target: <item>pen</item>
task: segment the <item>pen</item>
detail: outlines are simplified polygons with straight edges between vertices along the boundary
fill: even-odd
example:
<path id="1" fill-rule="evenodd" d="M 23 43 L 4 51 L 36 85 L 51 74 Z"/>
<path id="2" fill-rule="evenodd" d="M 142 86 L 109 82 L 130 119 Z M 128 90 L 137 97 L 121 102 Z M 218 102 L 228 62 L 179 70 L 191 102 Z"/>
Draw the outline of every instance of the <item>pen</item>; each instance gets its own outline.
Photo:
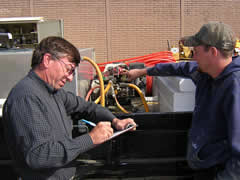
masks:
<path id="1" fill-rule="evenodd" d="M 88 121 L 84 119 L 80 120 L 94 127 L 96 126 L 96 124 L 90 121 Z"/>

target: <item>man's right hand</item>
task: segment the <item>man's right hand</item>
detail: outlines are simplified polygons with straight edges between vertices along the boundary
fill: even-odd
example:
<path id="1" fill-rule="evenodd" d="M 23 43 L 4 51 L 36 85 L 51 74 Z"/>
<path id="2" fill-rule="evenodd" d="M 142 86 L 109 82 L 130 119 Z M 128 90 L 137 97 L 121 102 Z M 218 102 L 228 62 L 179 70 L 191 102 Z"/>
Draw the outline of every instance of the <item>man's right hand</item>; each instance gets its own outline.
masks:
<path id="1" fill-rule="evenodd" d="M 92 129 L 93 130 L 89 132 L 89 134 L 93 142 L 93 144 L 97 145 L 102 143 L 106 141 L 107 139 L 113 135 L 113 129 L 111 127 L 111 122 L 100 122 Z"/>
<path id="2" fill-rule="evenodd" d="M 147 69 L 133 69 L 129 71 L 125 70 L 120 73 L 122 74 L 126 74 L 128 78 L 128 81 L 132 81 L 141 76 L 147 75 Z"/>

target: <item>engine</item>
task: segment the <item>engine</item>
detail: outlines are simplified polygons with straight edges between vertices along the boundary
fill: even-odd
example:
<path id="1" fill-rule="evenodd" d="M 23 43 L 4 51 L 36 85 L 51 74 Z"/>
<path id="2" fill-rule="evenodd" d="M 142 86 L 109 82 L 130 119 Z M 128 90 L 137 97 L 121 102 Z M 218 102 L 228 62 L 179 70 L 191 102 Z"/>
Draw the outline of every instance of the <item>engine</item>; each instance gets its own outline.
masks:
<path id="1" fill-rule="evenodd" d="M 145 68 L 144 63 L 133 63 L 129 64 L 129 66 L 123 63 L 114 63 L 110 64 L 107 64 L 104 69 L 102 73 L 104 84 L 104 88 L 106 92 L 105 101 L 105 106 L 113 112 L 117 113 L 120 112 L 126 113 L 133 112 L 141 112 L 141 111 L 145 112 L 144 107 L 143 98 L 140 94 L 145 95 L 146 81 L 146 77 L 141 77 L 132 82 L 128 82 L 126 75 L 121 74 L 122 70 L 138 69 Z M 99 86 L 99 82 L 97 77 L 91 82 L 91 88 L 95 90 L 91 93 L 91 101 L 93 101 L 100 96 L 100 92 L 99 88 L 94 88 Z"/>

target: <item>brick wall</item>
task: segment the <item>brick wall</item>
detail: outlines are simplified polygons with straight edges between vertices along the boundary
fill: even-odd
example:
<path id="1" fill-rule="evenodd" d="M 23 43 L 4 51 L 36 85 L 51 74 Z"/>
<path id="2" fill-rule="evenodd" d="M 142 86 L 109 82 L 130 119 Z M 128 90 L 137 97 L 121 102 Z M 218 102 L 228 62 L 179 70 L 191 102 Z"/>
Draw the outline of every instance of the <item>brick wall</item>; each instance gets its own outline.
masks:
<path id="1" fill-rule="evenodd" d="M 97 62 L 102 62 L 144 55 L 155 52 L 167 50 L 169 41 L 171 45 L 177 45 L 178 39 L 183 35 L 190 35 L 194 33 L 200 28 L 202 24 L 212 20 L 216 20 L 224 22 L 232 26 L 236 34 L 240 37 L 239 10 L 239 0 L 155 0 L 40 0 L 1 0 L 0 13 L 0 17 L 13 17 L 36 16 L 42 16 L 47 19 L 63 19 L 64 23 L 64 37 L 70 41 L 79 48 L 86 48 L 91 47 L 95 48 Z"/>
<path id="2" fill-rule="evenodd" d="M 111 29 L 112 59 L 120 59 L 126 57 L 130 57 L 142 55 L 165 50 L 167 49 L 167 40 L 173 42 L 180 37 L 180 17 L 179 19 L 180 12 L 179 1 L 159 0 L 117 0 L 111 2 Z"/>
<path id="3" fill-rule="evenodd" d="M 238 0 L 204 0 L 200 1 L 196 0 L 184 0 L 184 35 L 188 35 L 198 30 L 201 26 L 203 24 L 209 21 L 221 21 L 230 25 L 233 29 L 239 38 L 240 34 L 240 27 L 239 18 L 238 14 L 239 14 L 240 1 Z"/>
<path id="4" fill-rule="evenodd" d="M 1 0 L 0 3 L 0 17 L 17 17 L 26 16 L 30 16 L 30 5 L 29 0 Z"/>

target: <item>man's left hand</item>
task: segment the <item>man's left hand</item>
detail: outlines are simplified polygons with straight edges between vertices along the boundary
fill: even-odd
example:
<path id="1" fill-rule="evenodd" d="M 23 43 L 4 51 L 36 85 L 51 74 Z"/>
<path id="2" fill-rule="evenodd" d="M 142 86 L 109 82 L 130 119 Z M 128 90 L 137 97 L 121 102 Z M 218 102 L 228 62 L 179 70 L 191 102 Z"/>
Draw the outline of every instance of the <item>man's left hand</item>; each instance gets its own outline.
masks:
<path id="1" fill-rule="evenodd" d="M 132 118 L 121 119 L 115 118 L 114 118 L 112 122 L 112 125 L 118 130 L 122 130 L 124 129 L 130 124 L 134 126 L 136 126 L 136 124 Z M 136 130 L 136 128 L 131 129 L 134 130 Z"/>

